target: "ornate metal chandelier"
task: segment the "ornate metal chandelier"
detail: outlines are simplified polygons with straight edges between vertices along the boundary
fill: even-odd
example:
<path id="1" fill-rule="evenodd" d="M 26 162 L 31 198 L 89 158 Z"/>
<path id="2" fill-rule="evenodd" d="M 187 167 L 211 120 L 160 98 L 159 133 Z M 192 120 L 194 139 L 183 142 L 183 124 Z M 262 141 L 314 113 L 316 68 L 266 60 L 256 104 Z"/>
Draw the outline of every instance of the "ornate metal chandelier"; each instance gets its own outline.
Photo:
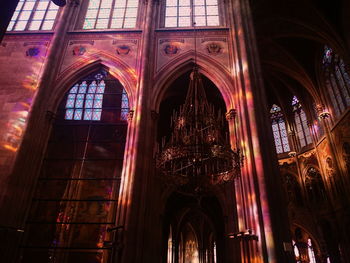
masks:
<path id="1" fill-rule="evenodd" d="M 163 138 L 161 145 L 161 149 L 157 156 L 156 165 L 161 172 L 161 178 L 168 184 L 176 186 L 178 191 L 180 191 L 194 194 L 205 191 L 215 186 L 231 181 L 239 175 L 243 158 L 238 148 L 234 152 L 231 148 L 228 136 L 225 136 L 225 123 L 226 121 L 220 112 L 216 113 L 213 106 L 208 103 L 200 74 L 195 66 L 190 76 L 190 82 L 189 87 L 184 104 L 180 107 L 179 112 L 174 112 L 171 122 L 171 126 L 172 132 L 168 141 Z"/>

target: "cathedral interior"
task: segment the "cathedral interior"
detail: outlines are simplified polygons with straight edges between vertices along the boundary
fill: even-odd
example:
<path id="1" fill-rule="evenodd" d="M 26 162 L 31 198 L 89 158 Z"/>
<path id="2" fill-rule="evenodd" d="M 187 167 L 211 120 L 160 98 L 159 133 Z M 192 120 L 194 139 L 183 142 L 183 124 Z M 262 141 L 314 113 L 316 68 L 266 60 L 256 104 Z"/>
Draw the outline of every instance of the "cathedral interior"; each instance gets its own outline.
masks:
<path id="1" fill-rule="evenodd" d="M 6 263 L 191 263 L 350 263 L 350 1 L 286 0 L 22 0 L 16 0 L 0 40 L 0 261 Z"/>

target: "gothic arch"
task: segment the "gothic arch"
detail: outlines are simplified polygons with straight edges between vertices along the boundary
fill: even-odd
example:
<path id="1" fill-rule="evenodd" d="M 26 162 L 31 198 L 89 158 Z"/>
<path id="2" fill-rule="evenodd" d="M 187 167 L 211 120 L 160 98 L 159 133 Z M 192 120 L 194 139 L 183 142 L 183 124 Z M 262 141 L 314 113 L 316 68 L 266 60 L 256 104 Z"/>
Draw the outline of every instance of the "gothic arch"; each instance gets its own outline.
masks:
<path id="1" fill-rule="evenodd" d="M 51 98 L 48 105 L 50 109 L 54 112 L 65 93 L 74 83 L 85 76 L 102 67 L 106 69 L 110 74 L 122 84 L 128 95 L 130 106 L 130 108 L 133 108 L 135 104 L 135 97 L 137 82 L 137 74 L 133 68 L 131 68 L 126 64 L 117 58 L 113 56 L 107 54 L 103 52 L 100 52 L 75 63 L 65 70 L 59 74 L 53 86 L 54 86 Z"/>
<path id="2" fill-rule="evenodd" d="M 157 111 L 159 110 L 160 104 L 163 98 L 165 93 L 169 87 L 178 77 L 192 69 L 194 64 L 194 51 L 190 51 L 181 55 L 163 68 L 154 78 L 156 81 L 155 83 L 152 97 L 155 98 L 152 103 L 151 107 Z M 232 108 L 235 103 L 234 98 L 234 84 L 229 72 L 222 66 L 217 62 L 209 57 L 201 54 L 197 54 L 197 64 L 199 68 L 199 72 L 205 76 L 214 83 L 216 87 L 220 92 L 224 100 L 227 110 Z"/>

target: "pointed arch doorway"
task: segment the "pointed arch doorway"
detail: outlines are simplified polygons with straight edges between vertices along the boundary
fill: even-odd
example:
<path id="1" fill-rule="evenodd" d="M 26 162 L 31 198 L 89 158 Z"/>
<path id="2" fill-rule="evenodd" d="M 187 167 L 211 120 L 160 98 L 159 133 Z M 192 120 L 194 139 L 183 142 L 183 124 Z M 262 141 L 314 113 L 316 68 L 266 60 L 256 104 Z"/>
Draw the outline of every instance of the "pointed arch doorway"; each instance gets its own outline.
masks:
<path id="1" fill-rule="evenodd" d="M 217 187 L 208 191 L 204 191 L 199 194 L 195 191 L 199 189 L 192 184 L 174 188 L 174 185 L 165 183 L 164 192 L 171 192 L 171 194 L 164 194 L 167 198 L 164 211 L 162 235 L 162 262 L 167 263 L 204 263 L 231 262 L 233 257 L 227 258 L 227 251 L 229 246 L 229 241 L 226 234 L 227 222 L 225 223 L 222 204 L 225 204 L 225 213 L 227 213 L 227 207 L 232 210 L 232 214 L 235 214 L 234 188 L 233 184 L 228 183 Z M 172 130 L 171 117 L 185 102 L 186 94 L 191 94 L 188 90 L 190 79 L 193 79 L 193 72 L 189 71 L 180 76 L 171 84 L 165 92 L 159 110 L 160 114 L 158 124 L 158 143 L 164 145 L 163 141 L 169 140 Z M 224 117 L 226 110 L 225 103 L 220 92 L 211 80 L 201 74 L 201 79 L 205 93 L 209 103 L 215 110 L 216 115 Z M 227 124 L 223 118 L 220 134 L 227 138 L 229 133 Z M 196 192 L 188 192 L 190 188 Z M 230 221 L 231 227 L 235 224 Z M 162 177 L 162 172 L 158 171 L 160 175 Z M 173 123 L 177 120 L 175 116 Z M 228 200 L 226 195 L 230 196 Z"/>
<path id="2" fill-rule="evenodd" d="M 224 223 L 223 216 L 219 202 L 214 196 L 209 196 L 199 199 L 182 195 L 174 192 L 169 198 L 167 203 L 163 227 L 163 258 L 162 262 L 171 263 L 210 263 L 225 262 L 225 244 Z"/>

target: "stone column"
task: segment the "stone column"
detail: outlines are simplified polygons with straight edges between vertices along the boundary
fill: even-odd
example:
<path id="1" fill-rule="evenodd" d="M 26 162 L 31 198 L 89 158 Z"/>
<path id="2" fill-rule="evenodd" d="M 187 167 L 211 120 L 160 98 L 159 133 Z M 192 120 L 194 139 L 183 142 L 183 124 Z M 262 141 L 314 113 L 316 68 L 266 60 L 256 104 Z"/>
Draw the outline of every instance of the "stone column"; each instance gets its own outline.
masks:
<path id="1" fill-rule="evenodd" d="M 151 250 L 152 242 L 150 237 L 152 224 L 150 219 L 152 212 L 151 204 L 152 197 L 150 182 L 152 174 L 153 162 L 153 149 L 154 141 L 152 135 L 152 124 L 150 106 L 150 90 L 152 86 L 151 79 L 151 67 L 155 51 L 152 45 L 154 41 L 154 27 L 156 19 L 156 0 L 143 0 L 141 6 L 143 15 L 140 27 L 143 30 L 138 58 L 140 58 L 138 72 L 139 76 L 137 90 L 135 97 L 136 99 L 133 117 L 129 125 L 128 136 L 128 140 L 125 151 L 126 153 L 124 160 L 120 191 L 119 195 L 117 217 L 116 224 L 124 227 L 120 237 L 121 243 L 121 248 L 114 259 L 114 262 L 123 262 L 127 263 L 136 262 L 151 262 L 156 260 L 151 258 Z"/>
<path id="2" fill-rule="evenodd" d="M 336 220 L 337 222 L 336 226 L 340 240 L 339 247 L 335 246 L 332 248 L 327 248 L 331 250 L 330 252 L 333 257 L 334 262 L 341 262 L 341 258 L 346 263 L 350 256 L 350 252 L 349 247 L 350 241 L 347 235 L 347 227 L 343 227 L 347 224 L 345 217 L 348 215 L 341 213 L 341 217 Z M 349 185 L 348 176 L 342 174 L 339 165 L 339 159 L 337 158 L 336 149 L 332 135 L 330 129 L 329 120 L 331 116 L 329 112 L 325 111 L 322 106 L 318 106 L 317 111 L 323 127 L 325 132 L 326 138 L 330 149 L 331 157 L 334 160 L 336 173 L 341 177 L 342 185 Z M 349 205 L 349 200 L 344 200 L 345 207 Z M 346 186 L 344 191 L 347 191 Z"/>
<path id="3" fill-rule="evenodd" d="M 292 252 L 287 250 L 285 245 L 291 243 L 286 205 L 282 191 L 283 187 L 279 172 L 276 154 L 274 147 L 265 94 L 259 64 L 259 56 L 256 46 L 255 33 L 253 28 L 251 12 L 247 1 L 233 1 L 228 1 L 229 16 L 232 29 L 231 34 L 231 39 L 233 47 L 233 61 L 234 97 L 234 103 L 237 110 L 239 145 L 242 149 L 245 157 L 244 164 L 241 174 L 241 181 L 237 190 L 241 192 L 241 199 L 237 193 L 237 203 L 240 231 L 244 233 L 249 232 L 257 236 L 259 240 L 248 238 L 247 246 L 241 246 L 241 254 L 242 262 L 293 262 Z"/>
<path id="4" fill-rule="evenodd" d="M 2 261 L 7 263 L 19 261 L 19 251 L 18 249 L 22 239 L 26 219 L 31 203 L 33 192 L 38 178 L 45 147 L 50 133 L 51 123 L 51 118 L 48 114 L 49 107 L 47 98 L 51 96 L 53 85 L 61 60 L 66 36 L 66 32 L 71 24 L 72 15 L 77 5 L 77 1 L 70 1 L 60 13 L 54 34 L 51 40 L 46 60 L 44 63 L 43 72 L 39 81 L 37 94 L 29 116 L 27 128 L 17 155 L 13 171 L 8 180 L 4 201 L 1 205 L 1 223 L 2 227 L 0 231 L 1 249 Z"/>

